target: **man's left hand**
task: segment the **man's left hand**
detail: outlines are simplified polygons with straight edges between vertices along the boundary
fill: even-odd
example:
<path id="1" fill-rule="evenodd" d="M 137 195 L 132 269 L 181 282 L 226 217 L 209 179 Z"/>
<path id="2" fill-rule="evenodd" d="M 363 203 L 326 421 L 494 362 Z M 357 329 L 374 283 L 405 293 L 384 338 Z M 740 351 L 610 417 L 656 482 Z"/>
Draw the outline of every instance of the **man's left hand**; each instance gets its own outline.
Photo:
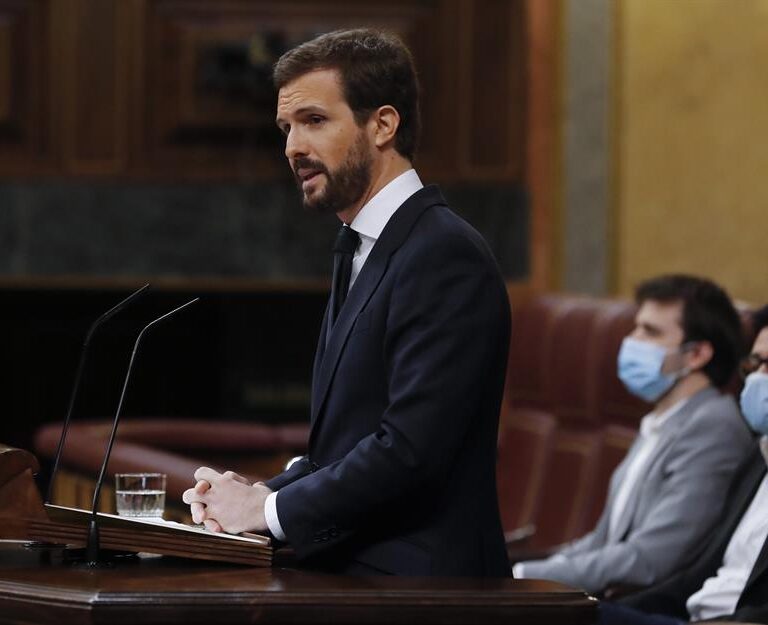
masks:
<path id="1" fill-rule="evenodd" d="M 207 467 L 200 467 L 195 472 L 196 485 L 183 493 L 183 501 L 191 506 L 194 522 L 203 523 L 208 530 L 235 534 L 246 531 L 262 532 L 268 529 L 264 511 L 264 504 L 267 497 L 272 491 L 260 481 L 250 486 L 248 481 L 235 473 L 228 471 L 222 474 Z"/>

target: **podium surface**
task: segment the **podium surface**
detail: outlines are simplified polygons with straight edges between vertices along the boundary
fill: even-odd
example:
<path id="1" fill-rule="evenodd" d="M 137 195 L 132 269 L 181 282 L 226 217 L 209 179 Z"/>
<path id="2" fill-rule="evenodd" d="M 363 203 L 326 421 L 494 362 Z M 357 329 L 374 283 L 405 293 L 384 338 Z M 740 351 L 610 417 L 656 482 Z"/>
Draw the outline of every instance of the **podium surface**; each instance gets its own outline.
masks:
<path id="1" fill-rule="evenodd" d="M 595 622 L 597 602 L 584 593 L 556 583 L 536 580 L 436 578 L 354 577 L 320 574 L 293 568 L 258 568 L 154 556 L 128 558 L 107 569 L 74 568 L 62 560 L 62 550 L 31 550 L 18 541 L 0 541 L 0 623 L 49 624 L 210 624 L 269 623 L 320 624 L 448 624 L 585 625 Z"/>

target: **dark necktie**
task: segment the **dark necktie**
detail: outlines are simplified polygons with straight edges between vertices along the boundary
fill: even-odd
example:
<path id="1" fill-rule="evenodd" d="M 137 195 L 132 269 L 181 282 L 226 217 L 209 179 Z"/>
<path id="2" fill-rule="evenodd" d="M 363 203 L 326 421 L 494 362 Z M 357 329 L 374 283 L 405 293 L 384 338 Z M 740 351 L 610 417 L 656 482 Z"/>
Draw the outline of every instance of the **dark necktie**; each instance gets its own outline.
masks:
<path id="1" fill-rule="evenodd" d="M 338 233 L 333 247 L 334 261 L 329 316 L 328 335 L 335 322 L 346 298 L 350 283 L 353 255 L 360 241 L 359 234 L 346 225 L 342 225 Z"/>

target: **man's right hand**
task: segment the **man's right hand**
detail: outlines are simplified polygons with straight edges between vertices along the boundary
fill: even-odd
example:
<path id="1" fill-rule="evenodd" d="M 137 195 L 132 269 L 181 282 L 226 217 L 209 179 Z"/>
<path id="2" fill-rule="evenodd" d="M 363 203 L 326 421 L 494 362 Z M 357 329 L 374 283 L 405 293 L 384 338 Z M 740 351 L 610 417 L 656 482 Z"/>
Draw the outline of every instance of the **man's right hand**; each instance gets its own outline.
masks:
<path id="1" fill-rule="evenodd" d="M 223 531 L 217 522 L 210 520 L 206 524 L 205 504 L 195 501 L 190 504 L 190 510 L 193 522 L 196 524 L 201 524 L 205 523 L 206 527 L 214 531 Z M 207 492 L 211 486 L 210 482 L 206 480 L 198 480 L 193 488 L 187 490 L 197 495 L 201 495 Z M 223 478 L 231 479 L 246 485 L 251 486 L 250 480 L 232 471 L 228 471 L 219 475 Z M 214 524 L 219 527 L 209 527 L 209 523 Z"/>

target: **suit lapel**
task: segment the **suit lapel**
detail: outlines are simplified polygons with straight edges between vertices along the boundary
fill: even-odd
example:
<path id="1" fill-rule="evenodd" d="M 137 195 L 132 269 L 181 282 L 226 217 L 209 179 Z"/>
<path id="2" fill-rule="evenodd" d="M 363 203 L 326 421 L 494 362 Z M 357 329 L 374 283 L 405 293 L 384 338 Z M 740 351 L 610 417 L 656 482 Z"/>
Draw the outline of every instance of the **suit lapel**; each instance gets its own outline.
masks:
<path id="1" fill-rule="evenodd" d="M 615 533 L 611 536 L 612 541 L 619 542 L 623 541 L 631 526 L 631 523 L 635 516 L 639 501 L 638 491 L 643 481 L 641 476 L 635 482 L 626 500 L 624 508 L 617 523 Z M 650 468 L 650 457 L 646 462 L 646 466 L 643 470 L 646 474 Z M 654 450 L 653 456 L 656 450 Z"/>
<path id="2" fill-rule="evenodd" d="M 639 436 L 636 437 L 625 458 L 612 478 L 610 483 L 608 496 L 606 502 L 606 509 L 610 512 L 606 515 L 605 532 L 606 541 L 609 540 L 617 542 L 626 530 L 624 528 L 627 515 L 626 506 L 622 517 L 618 523 L 615 537 L 611 536 L 610 525 L 611 512 L 614 506 L 616 497 L 621 486 L 626 476 L 628 469 L 637 453 L 641 445 Z"/>
<path id="3" fill-rule="evenodd" d="M 326 338 L 328 330 L 328 317 L 330 313 L 330 298 L 329 298 L 322 321 L 320 333 L 314 359 L 312 378 L 311 407 L 311 417 L 313 420 L 316 413 L 315 399 L 318 395 L 317 388 L 320 377 L 320 371 L 326 348 Z"/>
<path id="4" fill-rule="evenodd" d="M 387 269 L 391 255 L 403 244 L 417 220 L 426 209 L 432 206 L 446 203 L 436 186 L 428 186 L 418 191 L 402 204 L 392 216 L 379 237 L 347 297 L 326 344 L 325 336 L 327 324 L 325 318 L 318 348 L 313 381 L 310 448 L 319 423 L 319 418 L 340 358 L 351 330 L 357 317 L 377 288 Z"/>
<path id="5" fill-rule="evenodd" d="M 766 463 L 758 447 L 754 462 L 752 462 L 748 473 L 745 477 L 744 481 L 748 486 L 740 498 L 734 502 L 734 508 L 739 512 L 731 524 L 729 536 L 732 536 L 743 516 L 746 512 L 766 473 Z M 764 542 L 759 555 L 751 572 L 741 596 L 744 597 L 749 586 L 768 570 L 768 537 Z"/>
<path id="6" fill-rule="evenodd" d="M 677 413 L 670 416 L 660 429 L 658 442 L 646 460 L 645 466 L 642 470 L 647 477 L 652 472 L 655 464 L 659 461 L 665 451 L 676 439 L 677 433 L 684 425 L 688 415 L 694 412 L 702 402 L 708 401 L 713 395 L 717 395 L 717 391 L 710 387 L 698 392 L 688 400 Z M 645 480 L 639 478 L 634 485 L 616 528 L 615 539 L 619 541 L 624 540 L 636 515 L 638 507 L 640 503 L 639 490 Z"/>
<path id="7" fill-rule="evenodd" d="M 712 387 L 707 387 L 690 397 L 686 403 L 674 414 L 670 415 L 669 419 L 660 427 L 658 442 L 648 458 L 646 465 L 646 474 L 650 473 L 655 465 L 663 455 L 667 448 L 671 446 L 677 439 L 678 433 L 686 424 L 691 414 L 695 413 L 701 405 L 719 396 L 718 390 Z"/>
<path id="8" fill-rule="evenodd" d="M 625 479 L 628 469 L 641 446 L 641 440 L 638 435 L 633 442 L 627 454 L 612 477 L 609 486 L 609 492 L 606 501 L 606 507 L 612 507 L 621 485 Z"/>

